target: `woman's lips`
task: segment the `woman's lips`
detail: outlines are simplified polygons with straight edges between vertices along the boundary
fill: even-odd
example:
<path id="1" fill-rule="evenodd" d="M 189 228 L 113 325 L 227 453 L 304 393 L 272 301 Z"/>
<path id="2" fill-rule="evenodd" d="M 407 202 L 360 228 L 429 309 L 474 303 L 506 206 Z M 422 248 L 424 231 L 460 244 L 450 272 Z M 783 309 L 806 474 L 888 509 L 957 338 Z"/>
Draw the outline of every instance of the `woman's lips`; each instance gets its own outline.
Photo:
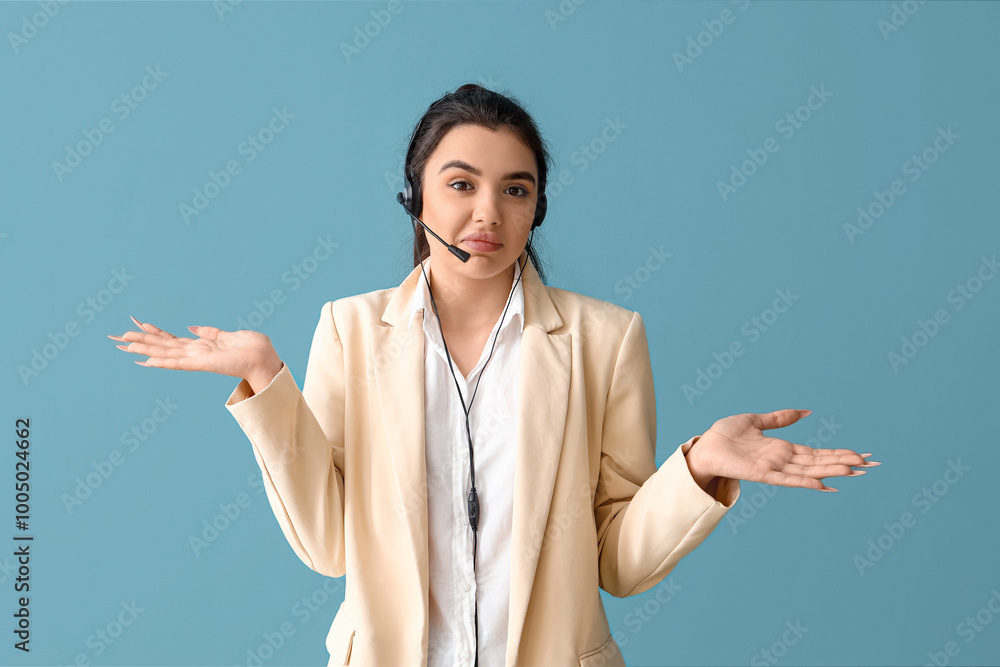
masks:
<path id="1" fill-rule="evenodd" d="M 470 248 L 480 252 L 495 252 L 502 248 L 502 244 L 496 244 L 483 241 L 473 240 L 465 240 L 464 244 Z"/>

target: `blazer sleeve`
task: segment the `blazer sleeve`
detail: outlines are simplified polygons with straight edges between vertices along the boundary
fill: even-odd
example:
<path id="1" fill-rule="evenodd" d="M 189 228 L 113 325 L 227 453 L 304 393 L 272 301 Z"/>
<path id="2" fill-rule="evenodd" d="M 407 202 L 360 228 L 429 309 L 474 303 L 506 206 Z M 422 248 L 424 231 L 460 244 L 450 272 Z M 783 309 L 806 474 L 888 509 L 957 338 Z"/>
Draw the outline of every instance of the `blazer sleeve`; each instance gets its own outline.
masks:
<path id="1" fill-rule="evenodd" d="M 682 558 L 698 546 L 714 529 L 739 497 L 739 480 L 720 478 L 716 497 L 710 496 L 694 481 L 684 455 L 700 436 L 695 436 L 677 448 L 657 470 L 655 462 L 656 436 L 656 408 L 651 364 L 644 323 L 639 313 L 634 312 L 618 353 L 606 403 L 603 425 L 599 477 L 595 495 L 595 516 L 598 542 L 600 587 L 616 597 L 634 595 L 650 589 L 668 575 Z"/>
<path id="2" fill-rule="evenodd" d="M 283 533 L 296 555 L 312 570 L 331 577 L 346 575 L 344 507 L 345 490 L 344 469 L 344 424 L 345 390 L 343 348 L 333 318 L 332 301 L 324 305 L 312 342 L 302 392 L 285 364 L 266 388 L 256 395 L 244 378 L 224 404 L 250 440 L 270 505 Z"/>

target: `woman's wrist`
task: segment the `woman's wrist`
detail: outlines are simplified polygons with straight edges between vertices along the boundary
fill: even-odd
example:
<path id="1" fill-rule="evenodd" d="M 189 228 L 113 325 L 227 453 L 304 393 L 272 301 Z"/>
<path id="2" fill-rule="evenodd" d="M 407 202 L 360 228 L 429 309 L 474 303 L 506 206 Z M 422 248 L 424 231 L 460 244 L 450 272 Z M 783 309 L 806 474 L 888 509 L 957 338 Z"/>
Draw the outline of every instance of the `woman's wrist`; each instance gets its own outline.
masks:
<path id="1" fill-rule="evenodd" d="M 258 365 L 253 372 L 249 373 L 245 379 L 249 384 L 255 395 L 263 391 L 283 368 L 283 362 L 276 356 Z"/>
<path id="2" fill-rule="evenodd" d="M 696 440 L 690 449 L 685 453 L 685 459 L 692 477 L 697 485 L 710 495 L 714 496 L 718 486 L 719 478 L 710 472 L 706 471 L 699 456 L 701 450 L 697 448 L 698 443 Z"/>

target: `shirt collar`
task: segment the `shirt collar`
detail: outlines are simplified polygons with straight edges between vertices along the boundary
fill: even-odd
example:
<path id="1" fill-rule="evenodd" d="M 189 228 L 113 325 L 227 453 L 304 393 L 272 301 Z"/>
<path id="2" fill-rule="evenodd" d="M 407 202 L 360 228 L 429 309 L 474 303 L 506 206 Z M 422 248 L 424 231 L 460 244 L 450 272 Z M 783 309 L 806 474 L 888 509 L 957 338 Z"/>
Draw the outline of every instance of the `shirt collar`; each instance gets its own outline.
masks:
<path id="1" fill-rule="evenodd" d="M 515 261 L 514 286 L 514 293 L 510 300 L 501 329 L 505 328 L 513 323 L 516 317 L 520 333 L 523 333 L 524 321 L 524 309 L 523 280 L 517 280 L 521 273 L 520 263 Z M 429 320 L 427 313 L 433 314 L 433 307 L 430 301 L 429 291 L 423 275 L 419 275 L 418 279 L 419 287 L 414 291 L 406 310 L 410 315 L 407 326 L 408 331 L 412 326 L 413 320 L 416 314 L 422 310 L 425 311 L 425 321 Z M 431 277 L 431 256 L 424 260 L 424 270 L 429 280 Z"/>

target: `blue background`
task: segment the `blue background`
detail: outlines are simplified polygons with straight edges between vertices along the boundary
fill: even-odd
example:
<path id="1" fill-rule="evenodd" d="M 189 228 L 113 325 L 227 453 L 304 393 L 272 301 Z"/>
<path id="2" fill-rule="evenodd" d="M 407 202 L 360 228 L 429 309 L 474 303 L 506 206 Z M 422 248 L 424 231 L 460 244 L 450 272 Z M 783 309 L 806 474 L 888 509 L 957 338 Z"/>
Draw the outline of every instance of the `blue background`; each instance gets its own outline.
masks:
<path id="1" fill-rule="evenodd" d="M 141 368 L 105 337 L 133 329 L 129 314 L 183 336 L 189 324 L 234 329 L 254 315 L 301 385 L 311 337 L 325 301 L 398 284 L 411 269 L 410 222 L 395 201 L 408 134 L 431 101 L 469 81 L 517 96 L 556 151 L 545 226 L 534 236 L 552 285 L 615 302 L 644 315 L 654 367 L 659 427 L 658 463 L 680 443 L 728 414 L 810 407 L 814 414 L 774 435 L 815 446 L 851 448 L 884 463 L 861 477 L 827 479 L 838 493 L 743 483 L 743 495 L 717 530 L 657 588 L 624 600 L 603 594 L 611 627 L 629 665 L 843 665 L 938 664 L 986 665 L 1000 663 L 1000 543 L 995 507 L 999 283 L 988 263 L 1000 249 L 996 209 L 999 5 L 988 2 L 405 2 L 390 16 L 386 3 L 66 3 L 48 18 L 37 2 L 0 4 L 0 274 L 3 298 L 2 422 L 10 438 L 16 417 L 31 417 L 32 652 L 13 650 L 14 558 L 0 559 L 3 664 L 72 664 L 78 656 L 105 665 L 243 665 L 284 622 L 295 630 L 263 664 L 326 665 L 325 637 L 343 594 L 343 582 L 305 568 L 283 538 L 264 495 L 249 441 L 224 407 L 236 378 Z M 232 159 L 241 171 L 188 222 L 179 211 Z M 251 162 L 238 146 L 269 123 L 276 108 L 295 116 Z M 779 149 L 725 197 L 718 187 L 771 137 Z M 862 234 L 845 231 L 897 178 L 906 188 Z M 239 499 L 248 506 L 196 554 L 189 540 Z M 106 118 L 114 128 L 68 173 L 54 168 Z M 339 247 L 299 284 L 282 279 L 316 250 L 319 237 Z M 80 503 L 65 502 L 117 449 L 123 461 Z M 125 118 L 114 101 L 143 83 L 148 67 L 164 73 Z M 132 603 L 143 610 L 110 645 L 94 637 Z M 7 444 L 1 509 L 13 526 L 14 448 Z M 121 435 L 144 422 L 152 429 L 130 452 Z M 769 320 L 777 289 L 797 296 L 790 308 Z M 932 162 L 916 181 L 905 163 L 925 151 Z M 941 308 L 949 318 L 930 336 L 915 335 Z M 790 137 L 775 124 L 798 110 L 804 120 Z M 684 393 L 701 371 L 715 376 L 701 394 Z M 162 424 L 150 420 L 159 400 L 177 406 Z M 599 140 L 608 118 L 626 126 L 605 145 Z M 133 276 L 117 294 L 107 289 L 115 270 Z M 716 362 L 736 341 L 745 351 L 725 367 Z M 957 138 L 938 154 L 933 140 L 949 128 Z M 921 344 L 902 364 L 903 337 Z M 671 255 L 652 272 L 651 247 Z M 36 352 L 52 357 L 25 375 Z M 806 107 L 814 86 L 830 95 Z M 341 45 L 357 39 L 364 46 L 345 56 Z M 323 600 L 306 616 L 301 599 Z M 262 304 L 277 289 L 283 303 Z M 570 184 L 552 188 L 561 171 Z"/>

